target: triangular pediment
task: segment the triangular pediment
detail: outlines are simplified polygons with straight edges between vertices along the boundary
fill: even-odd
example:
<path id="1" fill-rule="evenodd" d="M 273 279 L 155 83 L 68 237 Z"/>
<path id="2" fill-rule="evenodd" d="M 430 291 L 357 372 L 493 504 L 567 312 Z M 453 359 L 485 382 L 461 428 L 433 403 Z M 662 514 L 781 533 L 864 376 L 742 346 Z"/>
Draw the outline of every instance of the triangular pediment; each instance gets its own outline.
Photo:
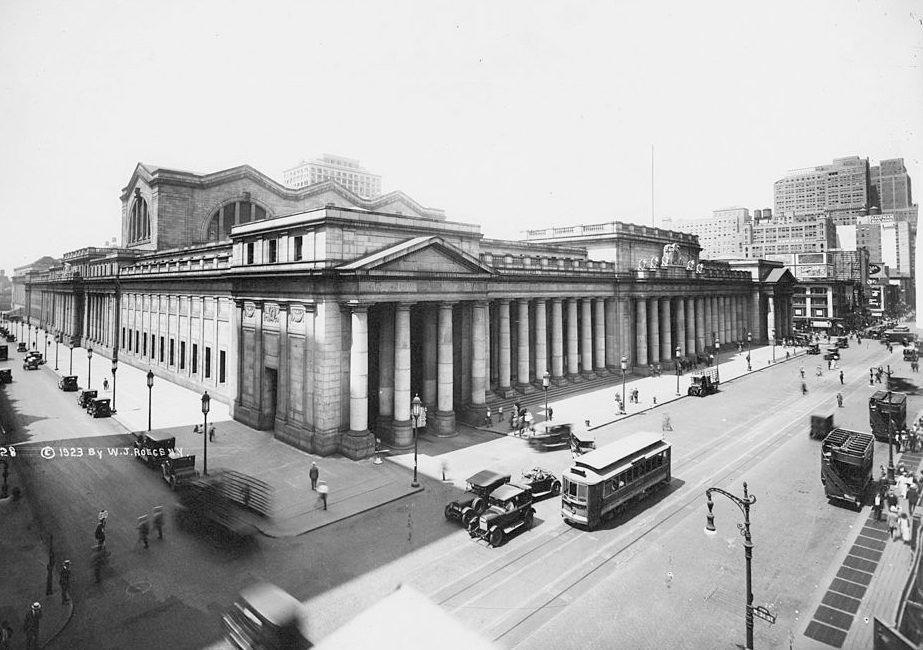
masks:
<path id="1" fill-rule="evenodd" d="M 437 236 L 430 236 L 410 239 L 378 252 L 359 259 L 337 269 L 341 271 L 355 271 L 406 274 L 432 274 L 437 273 L 458 274 L 493 275 L 493 270 L 473 256 Z"/>

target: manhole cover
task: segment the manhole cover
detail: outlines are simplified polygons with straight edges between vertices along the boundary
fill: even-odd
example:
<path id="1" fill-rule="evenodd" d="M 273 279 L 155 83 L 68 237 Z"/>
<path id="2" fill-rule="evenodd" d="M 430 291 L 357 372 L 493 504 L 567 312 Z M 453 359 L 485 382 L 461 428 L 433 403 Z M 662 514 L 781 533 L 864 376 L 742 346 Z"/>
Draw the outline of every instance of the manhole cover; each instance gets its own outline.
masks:
<path id="1" fill-rule="evenodd" d="M 140 595 L 147 592 L 152 588 L 152 583 L 145 581 L 142 581 L 129 584 L 126 590 L 129 596 Z"/>

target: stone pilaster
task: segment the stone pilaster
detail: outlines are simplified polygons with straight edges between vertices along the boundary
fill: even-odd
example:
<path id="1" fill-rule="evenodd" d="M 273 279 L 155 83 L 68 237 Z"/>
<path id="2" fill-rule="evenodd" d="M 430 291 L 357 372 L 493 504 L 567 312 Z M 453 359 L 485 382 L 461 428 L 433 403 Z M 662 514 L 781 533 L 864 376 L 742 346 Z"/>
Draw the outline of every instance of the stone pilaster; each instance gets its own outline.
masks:
<path id="1" fill-rule="evenodd" d="M 413 444 L 413 432 L 410 419 L 411 396 L 411 354 L 410 311 L 411 305 L 407 303 L 400 303 L 395 306 L 394 328 L 395 332 L 394 343 L 394 419 L 392 425 L 392 443 L 395 448 L 402 449 L 410 448 Z"/>
<path id="2" fill-rule="evenodd" d="M 439 303 L 437 356 L 438 360 L 437 410 L 434 420 L 434 434 L 441 437 L 446 436 L 452 436 L 457 434 L 453 401 L 454 396 L 453 379 L 453 303 Z"/>
<path id="3" fill-rule="evenodd" d="M 563 319 L 562 299 L 558 298 L 553 298 L 551 302 L 552 307 L 551 314 L 551 328 L 552 332 L 551 339 L 551 369 L 552 379 L 557 385 L 563 381 L 564 373 Z"/>

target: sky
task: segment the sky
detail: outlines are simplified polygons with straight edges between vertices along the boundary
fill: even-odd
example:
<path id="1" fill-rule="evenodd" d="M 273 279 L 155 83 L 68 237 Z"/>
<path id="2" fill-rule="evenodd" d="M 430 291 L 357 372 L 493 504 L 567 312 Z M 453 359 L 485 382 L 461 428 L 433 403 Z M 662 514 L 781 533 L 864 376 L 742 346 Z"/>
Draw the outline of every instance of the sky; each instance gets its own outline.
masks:
<path id="1" fill-rule="evenodd" d="M 121 193 L 137 163 L 207 173 L 246 163 L 281 182 L 283 170 L 325 152 L 354 158 L 382 177 L 383 190 L 402 190 L 423 205 L 446 210 L 448 220 L 479 224 L 486 237 L 518 239 L 527 228 L 619 221 L 660 225 L 663 218 L 705 217 L 723 207 L 772 208 L 772 184 L 791 170 L 829 163 L 836 157 L 904 158 L 917 192 L 923 192 L 923 0 L 774 0 L 770 2 L 607 1 L 603 2 L 393 0 L 283 1 L 189 0 L 137 1 L 3 0 L 0 4 L 0 232 L 0 270 L 120 237 Z"/>

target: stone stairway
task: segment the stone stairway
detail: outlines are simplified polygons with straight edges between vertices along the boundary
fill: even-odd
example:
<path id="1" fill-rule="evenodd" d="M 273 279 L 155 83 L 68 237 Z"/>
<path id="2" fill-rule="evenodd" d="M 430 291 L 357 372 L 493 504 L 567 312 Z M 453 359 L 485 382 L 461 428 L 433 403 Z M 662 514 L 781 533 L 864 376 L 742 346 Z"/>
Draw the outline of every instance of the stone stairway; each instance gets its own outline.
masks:
<path id="1" fill-rule="evenodd" d="M 536 418 L 536 422 L 545 419 L 539 415 L 544 412 L 545 394 L 540 383 L 536 387 L 533 383 L 536 391 L 523 394 L 517 391 L 509 397 L 505 398 L 491 391 L 487 395 L 486 402 L 490 409 L 495 421 L 501 406 L 506 419 L 511 414 L 513 405 L 517 403 L 529 409 Z M 622 376 L 620 370 L 608 375 L 589 378 L 583 377 L 580 381 L 567 383 L 559 386 L 552 384 L 548 389 L 548 402 L 558 401 L 567 397 L 613 386 L 622 386 Z M 626 372 L 625 381 L 629 382 L 638 376 Z"/>

